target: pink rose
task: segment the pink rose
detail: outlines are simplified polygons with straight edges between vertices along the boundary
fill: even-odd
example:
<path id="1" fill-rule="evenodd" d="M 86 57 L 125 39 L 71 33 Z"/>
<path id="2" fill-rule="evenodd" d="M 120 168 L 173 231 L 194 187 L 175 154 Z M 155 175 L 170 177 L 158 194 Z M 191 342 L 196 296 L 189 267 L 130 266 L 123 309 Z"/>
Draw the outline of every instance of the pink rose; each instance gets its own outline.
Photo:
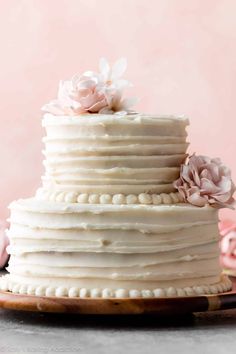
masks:
<path id="1" fill-rule="evenodd" d="M 0 268 L 3 268 L 5 266 L 8 259 L 8 255 L 6 251 L 6 247 L 7 247 L 9 242 L 8 241 L 8 237 L 6 235 L 5 230 L 7 225 L 4 223 L 0 221 Z"/>
<path id="2" fill-rule="evenodd" d="M 70 93 L 70 98 L 75 101 L 79 103 L 82 111 L 91 113 L 95 113 L 108 106 L 108 102 L 101 85 L 99 86 L 98 78 L 94 75 L 90 77 L 85 75 L 80 77 L 76 76 L 72 79 L 72 89 Z"/>
<path id="3" fill-rule="evenodd" d="M 183 199 L 191 204 L 201 207 L 207 204 L 217 207 L 228 207 L 233 208 L 232 204 L 234 203 L 233 194 L 235 190 L 235 186 L 231 178 L 231 171 L 223 164 L 219 158 L 214 158 L 212 159 L 206 156 L 197 156 L 194 154 L 188 158 L 185 164 L 181 165 L 180 178 L 174 182 L 174 186 L 179 192 L 182 195 Z"/>

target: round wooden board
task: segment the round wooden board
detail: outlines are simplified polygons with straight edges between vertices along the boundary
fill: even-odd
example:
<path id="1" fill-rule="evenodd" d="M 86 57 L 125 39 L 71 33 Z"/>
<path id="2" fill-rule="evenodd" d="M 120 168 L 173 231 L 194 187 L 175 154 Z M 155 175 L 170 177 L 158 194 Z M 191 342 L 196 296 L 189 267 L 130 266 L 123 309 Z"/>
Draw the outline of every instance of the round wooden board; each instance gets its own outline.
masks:
<path id="1" fill-rule="evenodd" d="M 129 298 L 121 299 L 112 298 L 108 299 L 98 298 L 79 298 L 57 297 L 42 297 L 36 296 L 15 294 L 8 292 L 0 291 L 0 307 L 6 309 L 37 312 L 62 313 L 110 315 L 152 314 L 159 315 L 172 315 L 185 314 L 195 312 L 201 312 L 236 308 L 236 282 L 234 279 L 234 286 L 231 292 L 214 295 L 207 295 L 191 297 L 157 298 L 137 298 L 133 299 Z"/>

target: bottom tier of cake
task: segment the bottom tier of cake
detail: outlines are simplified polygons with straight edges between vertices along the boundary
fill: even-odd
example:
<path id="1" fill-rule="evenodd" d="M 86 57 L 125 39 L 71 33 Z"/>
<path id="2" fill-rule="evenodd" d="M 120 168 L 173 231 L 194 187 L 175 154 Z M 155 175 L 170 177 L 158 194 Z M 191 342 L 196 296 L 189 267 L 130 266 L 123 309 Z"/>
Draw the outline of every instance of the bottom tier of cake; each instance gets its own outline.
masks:
<path id="1" fill-rule="evenodd" d="M 8 250 L 11 255 L 8 269 L 10 273 L 0 280 L 0 289 L 18 293 L 45 296 L 96 297 L 145 297 L 188 296 L 223 292 L 231 289 L 231 283 L 226 276 L 222 276 L 218 259 L 219 255 L 218 244 L 219 237 L 217 225 L 218 221 L 217 210 L 210 207 L 199 208 L 187 204 L 167 205 L 111 205 L 73 204 L 27 199 L 12 203 L 9 234 L 10 244 Z"/>

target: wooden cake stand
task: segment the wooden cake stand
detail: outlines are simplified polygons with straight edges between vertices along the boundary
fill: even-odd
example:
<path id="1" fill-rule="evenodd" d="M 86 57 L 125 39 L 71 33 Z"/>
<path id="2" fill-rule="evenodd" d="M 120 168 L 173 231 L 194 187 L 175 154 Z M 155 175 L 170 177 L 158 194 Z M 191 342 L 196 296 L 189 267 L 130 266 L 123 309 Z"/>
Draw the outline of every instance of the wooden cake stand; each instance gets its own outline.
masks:
<path id="1" fill-rule="evenodd" d="M 185 314 L 195 312 L 200 312 L 222 310 L 236 308 L 236 278 L 230 278 L 233 282 L 233 290 L 229 292 L 215 295 L 206 295 L 186 297 L 154 298 L 130 298 L 120 299 L 112 298 L 108 299 L 100 298 L 79 298 L 57 297 L 43 297 L 28 295 L 23 295 L 0 291 L 0 308 L 23 311 L 58 313 L 113 315 L 149 314 L 162 315 L 172 315 Z"/>

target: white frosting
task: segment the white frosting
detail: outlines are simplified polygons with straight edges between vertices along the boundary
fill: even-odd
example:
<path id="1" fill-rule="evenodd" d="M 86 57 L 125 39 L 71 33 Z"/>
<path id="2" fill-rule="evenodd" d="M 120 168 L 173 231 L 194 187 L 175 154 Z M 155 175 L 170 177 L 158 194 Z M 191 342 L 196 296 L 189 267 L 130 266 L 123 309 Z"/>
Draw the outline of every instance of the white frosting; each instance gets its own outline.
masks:
<path id="1" fill-rule="evenodd" d="M 218 258 L 218 224 L 217 210 L 207 206 L 203 208 L 183 204 L 179 193 L 174 192 L 173 182 L 179 175 L 180 164 L 185 158 L 187 145 L 185 128 L 189 121 L 184 118 L 147 116 L 143 115 L 128 115 L 121 118 L 114 115 L 83 115 L 75 117 L 55 117 L 47 113 L 42 121 L 48 135 L 44 138 L 46 171 L 43 179 L 43 187 L 39 189 L 35 198 L 13 202 L 11 206 L 10 229 L 8 233 L 10 240 L 8 251 L 11 255 L 8 269 L 10 273 L 0 281 L 1 290 L 9 290 L 15 293 L 43 296 L 96 297 L 110 298 L 139 297 L 166 297 L 199 295 L 203 293 L 215 293 L 228 290 L 231 286 L 227 278 L 221 279 Z"/>
<path id="2" fill-rule="evenodd" d="M 47 135 L 44 139 L 45 147 L 44 151 L 46 172 L 42 179 L 44 192 L 50 200 L 67 201 L 76 200 L 75 191 L 78 199 L 79 194 L 98 194 L 102 196 L 106 194 L 113 195 L 120 194 L 124 195 L 157 194 L 174 192 L 172 182 L 178 178 L 180 165 L 185 158 L 187 146 L 186 139 L 187 134 L 185 130 L 188 120 L 182 117 L 162 117 L 146 115 L 128 115 L 121 118 L 117 116 L 96 114 L 73 117 L 56 117 L 46 113 L 42 124 L 46 129 Z M 66 194 L 57 194 L 58 191 Z"/>
<path id="3" fill-rule="evenodd" d="M 198 208 L 187 204 L 169 205 L 90 204 L 62 203 L 29 199 L 11 203 L 11 227 L 8 233 L 11 242 L 8 250 L 11 255 L 9 264 L 10 282 L 23 285 L 28 293 L 28 286 L 33 286 L 39 293 L 48 288 L 53 288 L 46 293 L 65 294 L 76 294 L 83 297 L 91 293 L 106 297 L 116 296 L 114 292 L 118 289 L 126 289 L 131 297 L 140 292 L 138 296 L 147 297 L 154 296 L 154 289 L 165 289 L 165 296 L 173 296 L 178 293 L 176 289 L 185 289 L 185 294 L 189 295 L 194 291 L 187 288 L 197 287 L 201 284 L 218 284 L 220 280 L 220 270 L 218 260 L 218 243 L 217 210 L 210 207 Z M 20 291 L 17 286 L 14 292 Z"/>

